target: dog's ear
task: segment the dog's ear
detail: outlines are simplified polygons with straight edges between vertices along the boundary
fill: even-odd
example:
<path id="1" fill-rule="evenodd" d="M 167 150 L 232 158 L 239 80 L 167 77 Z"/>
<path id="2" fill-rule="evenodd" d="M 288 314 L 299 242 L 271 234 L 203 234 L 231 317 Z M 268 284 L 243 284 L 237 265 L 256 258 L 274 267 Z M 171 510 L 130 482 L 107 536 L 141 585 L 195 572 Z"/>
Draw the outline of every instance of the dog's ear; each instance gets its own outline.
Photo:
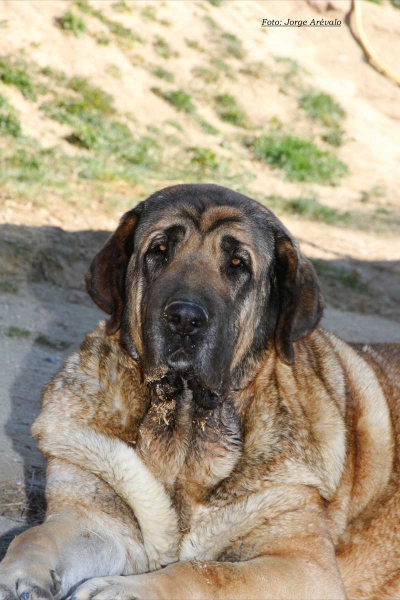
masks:
<path id="1" fill-rule="evenodd" d="M 282 230 L 275 235 L 275 258 L 276 276 L 279 300 L 279 310 L 275 334 L 275 345 L 277 353 L 280 359 L 287 364 L 294 364 L 294 353 L 293 342 L 305 336 L 314 330 L 318 324 L 323 314 L 323 301 L 317 276 L 311 262 L 301 254 L 296 241 L 286 231 Z"/>
<path id="2" fill-rule="evenodd" d="M 95 303 L 104 311 L 111 316 L 107 323 L 106 330 L 109 335 L 116 333 L 120 326 L 124 307 L 125 285 L 125 277 L 128 264 L 134 248 L 134 233 L 140 217 L 142 206 L 138 206 L 123 215 L 116 230 L 109 238 L 102 249 L 95 256 L 85 277 L 87 291 Z"/>

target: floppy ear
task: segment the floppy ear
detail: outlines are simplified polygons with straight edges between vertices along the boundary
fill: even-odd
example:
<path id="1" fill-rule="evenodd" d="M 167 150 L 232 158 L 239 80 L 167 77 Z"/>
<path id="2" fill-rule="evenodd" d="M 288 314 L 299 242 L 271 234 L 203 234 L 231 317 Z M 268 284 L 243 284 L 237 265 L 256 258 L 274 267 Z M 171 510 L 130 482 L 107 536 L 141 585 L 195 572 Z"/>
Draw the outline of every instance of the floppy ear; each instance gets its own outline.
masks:
<path id="1" fill-rule="evenodd" d="M 123 215 L 117 228 L 94 258 L 86 275 L 85 280 L 87 290 L 93 301 L 104 311 L 112 316 L 107 323 L 106 330 L 109 335 L 116 333 L 120 326 L 124 307 L 125 285 L 125 277 L 128 264 L 134 248 L 134 233 L 143 207 L 139 206 Z"/>
<path id="2" fill-rule="evenodd" d="M 296 241 L 282 230 L 275 238 L 276 248 L 276 272 L 279 300 L 279 310 L 277 323 L 275 331 L 275 345 L 279 358 L 288 365 L 293 364 L 294 360 L 293 342 L 305 336 L 314 330 L 318 324 L 323 314 L 323 301 L 317 276 L 311 262 L 300 253 Z"/>

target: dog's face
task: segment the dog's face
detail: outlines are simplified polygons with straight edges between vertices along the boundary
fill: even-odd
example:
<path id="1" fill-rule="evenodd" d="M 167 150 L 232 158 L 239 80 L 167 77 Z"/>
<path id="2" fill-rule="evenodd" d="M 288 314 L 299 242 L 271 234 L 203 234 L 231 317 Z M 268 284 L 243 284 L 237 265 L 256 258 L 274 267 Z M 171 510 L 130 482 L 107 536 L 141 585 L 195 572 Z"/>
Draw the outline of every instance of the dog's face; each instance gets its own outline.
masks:
<path id="1" fill-rule="evenodd" d="M 161 382 L 173 392 L 184 378 L 200 402 L 210 409 L 227 390 L 240 385 L 246 370 L 263 352 L 274 344 L 280 358 L 287 363 L 293 362 L 293 341 L 307 334 L 315 328 L 322 314 L 322 302 L 315 273 L 310 263 L 299 252 L 296 243 L 273 213 L 252 199 L 217 185 L 180 185 L 160 191 L 124 215 L 118 228 L 94 260 L 87 277 L 88 290 L 95 302 L 111 316 L 107 331 L 113 335 L 121 326 L 123 343 L 140 362 L 148 381 Z"/>

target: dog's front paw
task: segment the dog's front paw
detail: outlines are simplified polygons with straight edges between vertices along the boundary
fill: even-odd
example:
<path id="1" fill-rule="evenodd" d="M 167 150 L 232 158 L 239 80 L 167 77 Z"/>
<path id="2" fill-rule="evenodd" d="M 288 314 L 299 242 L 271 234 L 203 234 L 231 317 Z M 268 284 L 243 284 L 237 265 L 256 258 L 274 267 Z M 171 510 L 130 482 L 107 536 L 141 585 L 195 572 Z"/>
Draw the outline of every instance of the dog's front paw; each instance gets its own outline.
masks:
<path id="1" fill-rule="evenodd" d="M 41 569 L 36 570 L 33 565 L 26 569 L 20 566 L 9 566 L 5 568 L 0 565 L 0 600 L 53 600 L 60 588 L 60 580 L 58 576 L 54 571 L 49 571 L 43 574 Z"/>
<path id="2" fill-rule="evenodd" d="M 148 589 L 146 593 L 146 586 L 140 583 L 140 576 L 116 576 L 112 577 L 101 577 L 90 579 L 78 587 L 70 600 L 157 600 L 156 596 L 150 594 Z"/>

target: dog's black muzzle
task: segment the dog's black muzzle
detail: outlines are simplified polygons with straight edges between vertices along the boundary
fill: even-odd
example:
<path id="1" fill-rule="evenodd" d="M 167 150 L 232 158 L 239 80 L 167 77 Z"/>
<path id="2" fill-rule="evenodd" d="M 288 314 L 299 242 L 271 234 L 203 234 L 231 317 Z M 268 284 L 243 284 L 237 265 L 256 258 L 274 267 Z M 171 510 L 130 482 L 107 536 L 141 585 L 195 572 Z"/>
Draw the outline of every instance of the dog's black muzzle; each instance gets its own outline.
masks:
<path id="1" fill-rule="evenodd" d="M 168 302 L 163 312 L 164 328 L 163 326 L 166 343 L 166 357 L 168 366 L 173 369 L 183 374 L 192 368 L 196 353 L 201 345 L 204 341 L 207 334 L 207 327 L 209 320 L 208 313 L 199 301 L 182 298 L 178 298 Z"/>
<path id="2" fill-rule="evenodd" d="M 200 292 L 192 290 L 174 275 L 174 279 L 157 282 L 147 299 L 144 323 L 144 336 L 145 348 L 144 367 L 148 374 L 148 380 L 152 380 L 163 397 L 178 397 L 181 391 L 182 385 L 193 392 L 193 402 L 205 409 L 215 408 L 223 394 L 228 377 L 233 345 L 233 333 L 230 328 L 228 316 L 230 312 L 226 304 L 215 292 L 204 284 Z M 160 372 L 160 367 L 165 369 L 162 380 L 151 376 Z"/>

